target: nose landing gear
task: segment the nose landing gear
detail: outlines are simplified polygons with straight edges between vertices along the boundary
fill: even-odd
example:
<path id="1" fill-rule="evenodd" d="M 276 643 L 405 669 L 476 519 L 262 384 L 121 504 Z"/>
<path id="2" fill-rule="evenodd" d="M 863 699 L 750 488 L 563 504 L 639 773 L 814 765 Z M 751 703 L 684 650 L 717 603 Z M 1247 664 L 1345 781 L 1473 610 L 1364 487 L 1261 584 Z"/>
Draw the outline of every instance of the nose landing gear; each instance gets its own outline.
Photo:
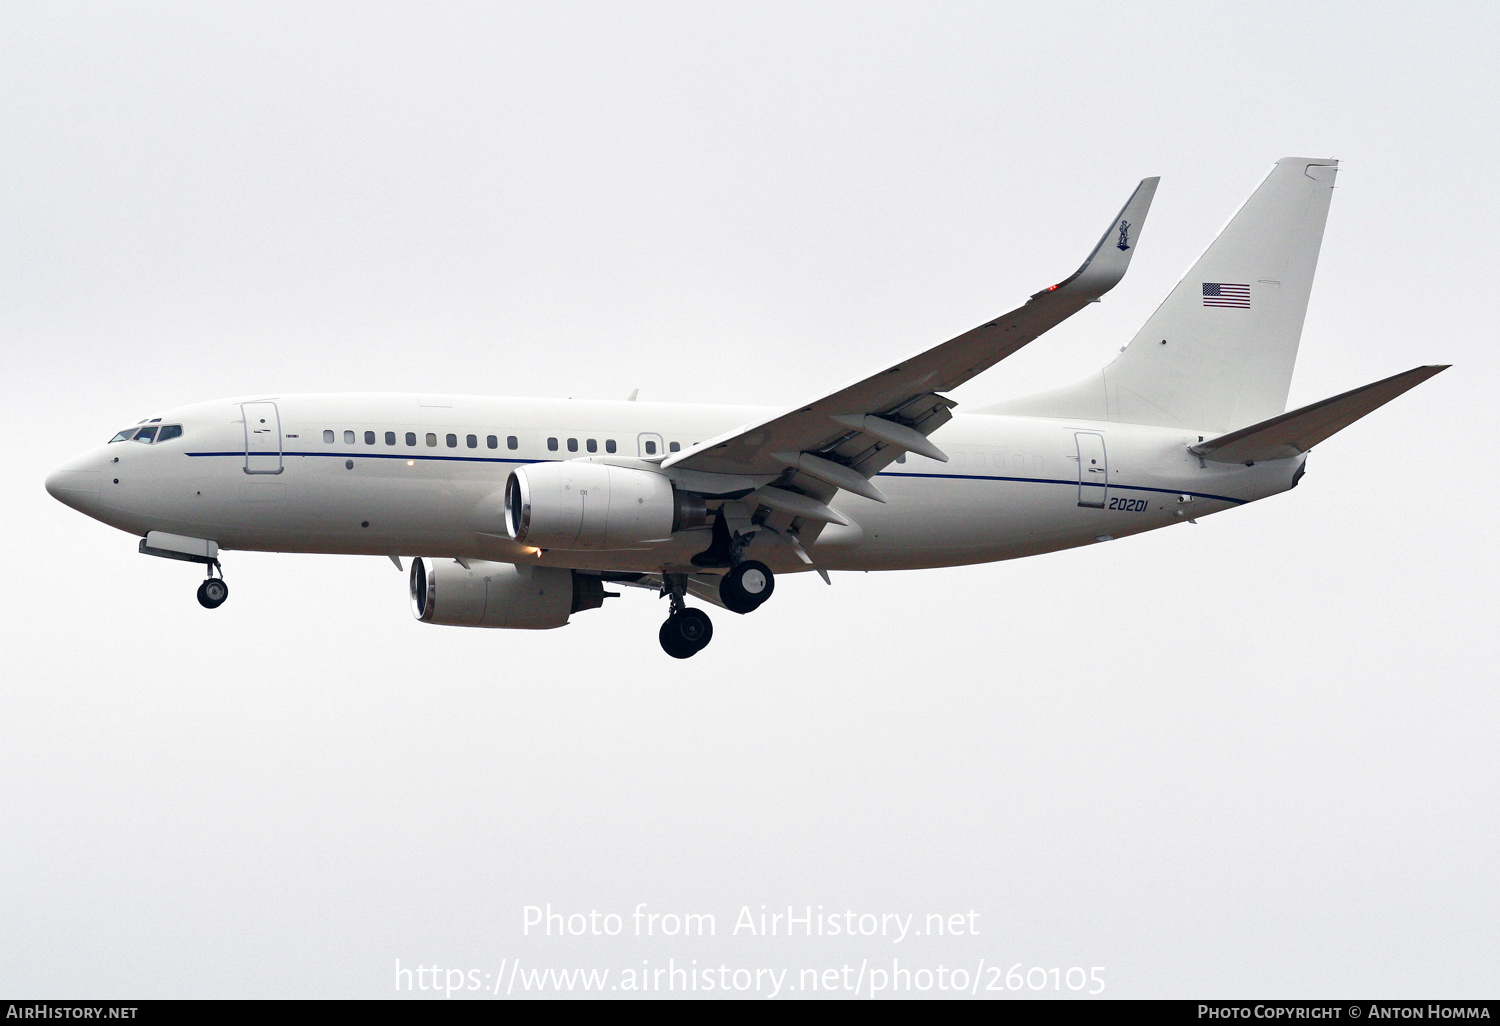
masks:
<path id="1" fill-rule="evenodd" d="M 152 530 L 139 542 L 138 551 L 143 554 L 206 565 L 208 578 L 200 584 L 196 597 L 202 606 L 208 609 L 216 609 L 228 599 L 228 588 L 223 579 L 222 567 L 217 557 L 219 547 L 216 541 L 175 535 Z"/>
<path id="2" fill-rule="evenodd" d="M 223 579 L 221 566 L 215 558 L 209 565 L 209 577 L 201 583 L 197 590 L 197 599 L 204 608 L 211 609 L 217 608 L 227 600 L 228 594 L 227 585 Z M 215 578 L 212 573 L 218 569 L 219 577 Z"/>

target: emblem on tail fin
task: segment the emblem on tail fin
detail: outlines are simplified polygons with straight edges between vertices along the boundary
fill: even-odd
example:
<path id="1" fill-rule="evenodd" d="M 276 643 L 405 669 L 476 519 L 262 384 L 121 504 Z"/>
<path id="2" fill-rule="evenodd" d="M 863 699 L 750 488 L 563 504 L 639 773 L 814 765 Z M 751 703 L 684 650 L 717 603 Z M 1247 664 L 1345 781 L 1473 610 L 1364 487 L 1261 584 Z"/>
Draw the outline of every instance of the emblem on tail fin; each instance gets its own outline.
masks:
<path id="1" fill-rule="evenodd" d="M 1123 251 L 1129 249 L 1128 236 L 1128 231 L 1132 224 L 1127 220 L 1122 220 L 1119 225 L 1118 229 L 1119 233 L 1119 241 L 1116 247 Z"/>
<path id="2" fill-rule="evenodd" d="M 1249 284 L 1229 283 L 1202 283 L 1203 307 L 1209 307 L 1251 309 L 1251 292 Z"/>

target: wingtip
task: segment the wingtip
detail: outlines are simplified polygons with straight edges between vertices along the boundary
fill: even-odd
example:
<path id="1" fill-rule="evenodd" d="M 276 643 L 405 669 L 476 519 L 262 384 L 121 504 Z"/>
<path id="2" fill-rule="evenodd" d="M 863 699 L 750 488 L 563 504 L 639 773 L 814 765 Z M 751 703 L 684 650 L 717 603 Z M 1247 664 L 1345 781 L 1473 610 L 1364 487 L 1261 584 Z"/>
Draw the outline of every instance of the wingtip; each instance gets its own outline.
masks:
<path id="1" fill-rule="evenodd" d="M 1030 299 L 1034 300 L 1065 290 L 1071 295 L 1081 295 L 1090 300 L 1095 300 L 1114 287 L 1123 277 L 1152 204 L 1159 175 L 1143 179 L 1110 224 L 1085 262 L 1069 277 L 1032 295 Z"/>

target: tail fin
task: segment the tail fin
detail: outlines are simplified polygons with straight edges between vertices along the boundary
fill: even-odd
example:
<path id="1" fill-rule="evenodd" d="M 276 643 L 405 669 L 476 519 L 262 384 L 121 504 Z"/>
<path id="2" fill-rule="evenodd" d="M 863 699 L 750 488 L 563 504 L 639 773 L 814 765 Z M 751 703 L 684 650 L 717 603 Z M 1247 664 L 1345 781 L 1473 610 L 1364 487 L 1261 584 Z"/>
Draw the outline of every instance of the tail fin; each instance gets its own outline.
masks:
<path id="1" fill-rule="evenodd" d="M 1446 369 L 1449 365 L 1430 365 L 1416 368 L 1190 447 L 1189 451 L 1208 460 L 1227 463 L 1253 463 L 1297 456 L 1429 378 Z"/>
<path id="2" fill-rule="evenodd" d="M 1090 378 L 1069 387 L 1003 403 L 981 412 L 1094 419 L 1225 432 L 1284 412 L 1338 162 L 1311 158 L 1283 158 L 1114 362 Z"/>

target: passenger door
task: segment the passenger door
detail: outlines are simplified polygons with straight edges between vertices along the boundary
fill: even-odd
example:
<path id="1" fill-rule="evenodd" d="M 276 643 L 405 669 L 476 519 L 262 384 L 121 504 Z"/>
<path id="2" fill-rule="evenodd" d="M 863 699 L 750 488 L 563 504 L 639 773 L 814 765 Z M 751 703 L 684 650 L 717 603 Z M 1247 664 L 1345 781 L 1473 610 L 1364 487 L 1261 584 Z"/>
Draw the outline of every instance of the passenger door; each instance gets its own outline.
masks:
<path id="1" fill-rule="evenodd" d="M 1078 507 L 1104 508 L 1106 504 L 1108 477 L 1107 457 L 1104 439 L 1101 434 L 1089 432 L 1076 432 L 1075 437 L 1078 454 L 1079 470 L 1079 488 Z"/>
<path id="2" fill-rule="evenodd" d="M 244 473 L 249 474 L 280 474 L 283 469 L 282 441 L 278 409 L 274 402 L 241 403 L 245 434 L 245 460 Z"/>

